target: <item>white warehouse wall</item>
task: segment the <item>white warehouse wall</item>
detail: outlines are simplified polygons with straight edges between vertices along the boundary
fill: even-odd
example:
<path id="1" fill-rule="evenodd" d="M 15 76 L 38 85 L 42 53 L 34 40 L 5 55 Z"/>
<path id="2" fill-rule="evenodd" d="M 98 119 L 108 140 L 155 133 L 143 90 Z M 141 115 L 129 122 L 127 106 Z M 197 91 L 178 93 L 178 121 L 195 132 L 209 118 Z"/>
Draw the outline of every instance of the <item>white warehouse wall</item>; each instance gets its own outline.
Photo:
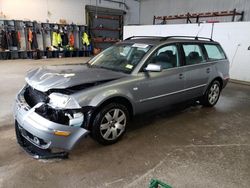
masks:
<path id="1" fill-rule="evenodd" d="M 214 24 L 214 30 L 213 39 L 221 44 L 227 55 L 230 62 L 230 78 L 237 80 L 250 82 L 250 50 L 248 50 L 250 43 L 250 22 L 232 22 L 230 23 L 218 23 Z M 124 26 L 124 39 L 133 36 L 196 36 L 196 35 L 210 38 L 212 28 L 212 24 L 177 24 L 173 25 L 155 25 L 133 26 Z"/>
<path id="2" fill-rule="evenodd" d="M 250 0 L 142 0 L 140 6 L 141 6 L 140 17 L 140 24 L 146 25 L 153 24 L 153 16 L 163 16 L 181 14 L 185 14 L 189 12 L 192 13 L 213 12 L 214 11 L 230 11 L 236 8 L 238 12 L 245 11 L 244 21 L 250 21 Z M 217 17 L 215 18 L 208 18 L 205 20 L 210 20 L 231 21 L 233 17 Z M 168 23 L 184 23 L 187 21 L 184 19 L 181 20 L 168 21 Z M 200 21 L 204 20 L 204 18 L 201 18 Z"/>
<path id="3" fill-rule="evenodd" d="M 69 23 L 83 24 L 83 1 L 81 0 L 26 0 L 0 0 L 1 12 L 7 19 L 12 19 L 29 20 L 33 21 L 34 20 L 42 22 L 46 22 L 46 19 L 53 23 L 58 23 L 60 19 L 65 19 Z"/>
<path id="4" fill-rule="evenodd" d="M 31 20 L 31 21 L 35 20 L 41 22 L 46 22 L 47 20 L 52 23 L 59 23 L 59 19 L 65 19 L 69 23 L 82 24 L 86 25 L 85 14 L 85 5 L 96 5 L 96 0 L 0 0 L 0 19 L 10 19 Z M 119 1 L 124 2 L 128 5 L 129 9 L 125 9 L 123 5 L 119 6 L 119 4 L 105 1 L 106 0 L 97 0 L 99 6 L 117 9 L 121 9 L 126 11 L 127 13 L 125 17 L 124 24 L 139 24 L 139 2 L 132 0 L 121 0 Z"/>

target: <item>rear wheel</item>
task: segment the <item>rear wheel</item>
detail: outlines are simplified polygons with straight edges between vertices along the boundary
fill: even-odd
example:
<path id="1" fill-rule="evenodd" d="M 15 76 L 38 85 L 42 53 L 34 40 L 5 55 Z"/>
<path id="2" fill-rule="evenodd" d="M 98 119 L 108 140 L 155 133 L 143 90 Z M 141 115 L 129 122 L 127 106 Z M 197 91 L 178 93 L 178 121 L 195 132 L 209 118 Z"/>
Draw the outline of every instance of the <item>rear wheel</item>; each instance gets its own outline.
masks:
<path id="1" fill-rule="evenodd" d="M 214 80 L 207 89 L 207 90 L 205 94 L 203 97 L 202 101 L 201 101 L 204 106 L 210 107 L 214 106 L 217 102 L 220 96 L 221 89 L 220 82 L 216 80 L 215 81 Z"/>
<path id="2" fill-rule="evenodd" d="M 125 133 L 126 127 L 128 123 L 129 118 L 129 114 L 127 109 L 124 105 L 115 103 L 112 103 L 102 108 L 97 114 L 95 118 L 93 123 L 92 134 L 95 140 L 104 145 L 107 145 L 112 144 L 118 141 L 123 135 Z"/>

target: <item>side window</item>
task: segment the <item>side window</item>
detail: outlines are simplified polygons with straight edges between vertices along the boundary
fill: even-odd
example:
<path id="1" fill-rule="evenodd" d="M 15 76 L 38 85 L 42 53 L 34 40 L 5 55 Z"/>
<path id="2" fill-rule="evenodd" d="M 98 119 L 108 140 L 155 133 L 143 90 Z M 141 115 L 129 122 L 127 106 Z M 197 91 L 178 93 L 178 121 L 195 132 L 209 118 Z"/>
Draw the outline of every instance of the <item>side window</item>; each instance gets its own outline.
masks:
<path id="1" fill-rule="evenodd" d="M 177 49 L 176 45 L 170 45 L 162 47 L 155 52 L 154 53 L 149 59 L 146 64 L 152 63 L 153 64 L 161 65 L 162 69 L 167 69 L 175 67 L 178 67 L 179 65 L 178 49 Z"/>
<path id="2" fill-rule="evenodd" d="M 185 54 L 186 64 L 187 65 L 191 65 L 200 63 L 205 62 L 205 59 L 203 53 L 202 55 L 202 51 L 199 45 L 197 44 L 183 44 L 183 49 Z"/>
<path id="3" fill-rule="evenodd" d="M 221 48 L 218 45 L 206 44 L 204 46 L 206 50 L 209 60 L 219 60 L 224 59 L 226 58 L 224 53 Z"/>

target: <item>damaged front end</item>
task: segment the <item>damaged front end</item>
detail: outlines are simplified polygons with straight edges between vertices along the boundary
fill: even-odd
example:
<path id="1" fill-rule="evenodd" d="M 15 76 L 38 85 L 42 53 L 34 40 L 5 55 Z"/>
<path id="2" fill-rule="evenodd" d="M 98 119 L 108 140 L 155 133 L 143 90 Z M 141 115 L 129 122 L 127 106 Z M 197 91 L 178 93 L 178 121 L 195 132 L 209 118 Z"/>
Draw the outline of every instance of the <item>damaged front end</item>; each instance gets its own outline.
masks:
<path id="1" fill-rule="evenodd" d="M 67 158 L 67 151 L 71 150 L 76 143 L 83 137 L 87 135 L 89 132 L 87 128 L 93 108 L 91 107 L 87 107 L 81 108 L 75 99 L 69 95 L 62 93 L 49 91 L 43 92 L 37 90 L 28 85 L 26 85 L 17 96 L 14 109 L 16 128 L 16 133 L 18 142 L 25 150 L 36 158 Z M 54 152 L 54 150 L 61 150 L 64 152 Z"/>

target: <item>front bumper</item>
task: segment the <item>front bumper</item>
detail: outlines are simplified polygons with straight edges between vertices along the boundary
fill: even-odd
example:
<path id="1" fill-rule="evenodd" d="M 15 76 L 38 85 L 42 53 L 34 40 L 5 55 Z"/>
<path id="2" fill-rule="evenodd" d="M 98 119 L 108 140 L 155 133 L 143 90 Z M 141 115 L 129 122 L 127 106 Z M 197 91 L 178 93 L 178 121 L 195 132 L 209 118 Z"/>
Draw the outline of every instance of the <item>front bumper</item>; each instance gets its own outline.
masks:
<path id="1" fill-rule="evenodd" d="M 42 149 L 33 144 L 31 143 L 33 142 L 27 141 L 30 139 L 26 139 L 23 135 L 24 130 L 25 132 L 25 134 L 29 133 L 19 126 L 19 125 L 17 121 L 15 121 L 15 129 L 17 140 L 19 144 L 26 152 L 32 156 L 37 159 L 44 159 L 59 158 L 63 159 L 68 158 L 68 152 L 63 151 L 61 152 L 52 152 L 51 149 Z"/>
<path id="2" fill-rule="evenodd" d="M 16 129 L 17 133 L 20 133 L 21 137 L 37 148 L 42 150 L 59 149 L 67 151 L 71 150 L 78 141 L 89 133 L 89 131 L 80 127 L 69 126 L 53 122 L 41 116 L 34 111 L 39 105 L 39 104 L 30 109 L 29 105 L 26 102 L 23 95 L 23 90 L 18 95 L 15 101 L 14 108 L 14 116 L 16 123 Z M 70 132 L 70 135 L 66 136 L 61 136 L 55 135 L 55 131 L 63 131 Z M 17 134 L 17 139 L 21 140 L 20 139 Z M 22 146 L 22 144 L 18 143 Z"/>

